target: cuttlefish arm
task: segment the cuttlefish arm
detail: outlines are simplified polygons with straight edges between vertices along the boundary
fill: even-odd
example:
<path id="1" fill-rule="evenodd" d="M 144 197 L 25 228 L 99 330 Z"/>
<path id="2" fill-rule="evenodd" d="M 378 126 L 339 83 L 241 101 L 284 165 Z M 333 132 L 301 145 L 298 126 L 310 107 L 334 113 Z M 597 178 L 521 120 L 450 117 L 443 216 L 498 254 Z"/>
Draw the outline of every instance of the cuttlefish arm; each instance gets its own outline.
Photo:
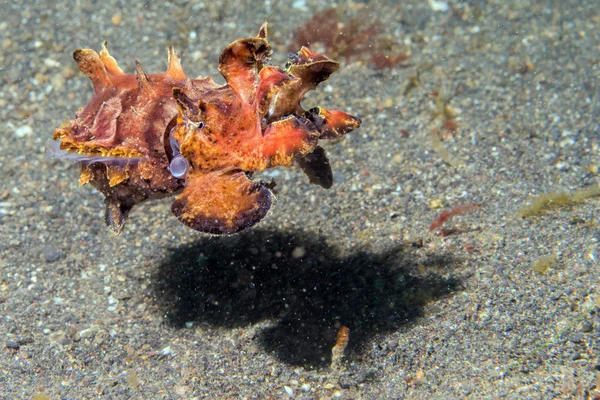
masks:
<path id="1" fill-rule="evenodd" d="M 186 186 L 182 193 L 177 196 L 172 206 L 172 212 L 182 223 L 195 230 L 208 233 L 219 234 L 233 234 L 253 225 L 263 219 L 270 209 L 272 202 L 272 195 L 269 189 L 261 184 L 250 180 L 243 171 L 238 170 L 228 171 L 216 171 L 208 173 L 192 170 L 186 178 Z"/>
<path id="2" fill-rule="evenodd" d="M 333 182 L 333 178 L 331 166 L 327 157 L 324 148 L 317 146 L 311 153 L 296 158 L 297 163 L 309 179 L 310 183 L 318 185 L 326 189 L 332 188 Z"/>
<path id="3" fill-rule="evenodd" d="M 237 40 L 224 49 L 219 58 L 219 64 L 218 69 L 221 74 L 240 99 L 244 99 L 246 103 L 252 103 L 256 94 L 256 88 L 259 77 L 259 73 L 262 69 L 264 64 L 268 62 L 272 55 L 272 50 L 267 41 L 267 23 L 265 22 L 261 27 L 257 36 L 253 38 L 248 38 Z"/>

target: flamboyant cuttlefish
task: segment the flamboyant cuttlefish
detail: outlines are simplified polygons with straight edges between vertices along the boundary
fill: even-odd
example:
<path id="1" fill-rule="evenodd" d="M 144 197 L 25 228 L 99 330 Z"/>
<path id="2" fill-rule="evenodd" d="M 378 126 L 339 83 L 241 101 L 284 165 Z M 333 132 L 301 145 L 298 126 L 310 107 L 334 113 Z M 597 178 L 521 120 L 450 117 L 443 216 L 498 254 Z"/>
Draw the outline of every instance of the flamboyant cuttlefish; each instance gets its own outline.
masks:
<path id="1" fill-rule="evenodd" d="M 359 119 L 341 111 L 332 111 L 318 107 L 305 111 L 300 104 L 306 92 L 313 89 L 338 69 L 339 63 L 304 47 L 296 54 L 292 54 L 285 70 L 267 64 L 273 51 L 267 41 L 267 26 L 265 22 L 256 37 L 241 39 L 227 46 L 220 56 L 218 69 L 227 82 L 219 86 L 210 78 L 191 79 L 187 77 L 173 48 L 169 48 L 168 68 L 165 73 L 146 75 L 137 61 L 135 74 L 125 74 L 104 45 L 100 53 L 87 49 L 76 50 L 73 56 L 80 70 L 91 79 L 95 93 L 88 105 L 77 112 L 75 120 L 54 131 L 54 141 L 49 142 L 48 154 L 52 157 L 72 159 L 81 163 L 80 184 L 90 183 L 105 196 L 107 224 L 116 232 L 120 232 L 132 207 L 142 201 L 177 194 L 171 210 L 182 223 L 198 231 L 218 234 L 238 232 L 259 222 L 271 208 L 273 184 L 251 181 L 252 172 L 280 166 L 290 166 L 295 159 L 312 182 L 327 188 L 332 184 L 331 170 L 324 150 L 317 145 L 318 140 L 337 138 L 357 128 L 362 123 Z"/>

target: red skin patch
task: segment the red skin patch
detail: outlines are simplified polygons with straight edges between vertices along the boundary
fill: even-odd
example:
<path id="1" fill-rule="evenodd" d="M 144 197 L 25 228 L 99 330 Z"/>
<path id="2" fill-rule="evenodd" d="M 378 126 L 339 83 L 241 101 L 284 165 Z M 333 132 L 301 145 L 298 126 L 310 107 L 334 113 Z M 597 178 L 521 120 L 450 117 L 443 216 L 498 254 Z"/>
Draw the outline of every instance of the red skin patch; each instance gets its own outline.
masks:
<path id="1" fill-rule="evenodd" d="M 73 56 L 81 71 L 91 79 L 95 92 L 91 100 L 68 125 L 55 130 L 54 139 L 60 142 L 60 152 L 75 160 L 81 155 L 81 184 L 90 183 L 105 195 L 107 224 L 116 232 L 120 232 L 132 207 L 147 200 L 176 195 L 172 210 L 180 221 L 195 230 L 216 234 L 228 234 L 238 232 L 257 223 L 266 215 L 272 204 L 272 185 L 250 180 L 252 172 L 280 166 L 289 166 L 296 160 L 314 183 L 327 187 L 331 186 L 331 170 L 323 149 L 318 146 L 318 140 L 337 138 L 359 127 L 361 120 L 339 110 L 328 110 L 318 107 L 305 111 L 300 104 L 306 92 L 314 89 L 340 67 L 337 62 L 303 47 L 297 54 L 291 56 L 287 69 L 264 65 L 269 61 L 272 51 L 267 41 L 266 22 L 255 37 L 237 40 L 224 50 L 219 59 L 219 71 L 228 83 L 219 87 L 211 78 L 191 79 L 186 76 L 174 51 L 169 48 L 169 65 L 166 73 L 146 75 L 138 62 L 135 74 L 125 74 L 104 46 L 100 53 L 87 49 L 76 50 Z"/>

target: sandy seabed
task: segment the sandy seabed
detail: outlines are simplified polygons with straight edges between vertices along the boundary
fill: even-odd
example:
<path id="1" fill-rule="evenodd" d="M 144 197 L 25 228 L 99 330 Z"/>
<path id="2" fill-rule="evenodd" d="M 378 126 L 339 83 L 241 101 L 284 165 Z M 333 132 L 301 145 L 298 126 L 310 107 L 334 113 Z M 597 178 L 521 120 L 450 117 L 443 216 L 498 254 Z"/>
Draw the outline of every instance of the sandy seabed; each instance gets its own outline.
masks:
<path id="1" fill-rule="evenodd" d="M 253 35 L 267 18 L 275 65 L 284 65 L 296 31 L 317 12 L 326 11 L 320 1 L 122 2 L 3 2 L 0 6 L 0 146 L 0 344 L 0 399 L 158 398 L 437 399 L 585 399 L 600 395 L 599 197 L 578 201 L 554 201 L 526 218 L 521 211 L 539 195 L 597 188 L 600 163 L 600 15 L 595 1 L 338 2 L 339 22 L 359 21 L 379 27 L 371 43 L 411 57 L 392 68 L 374 69 L 366 47 L 340 60 L 343 67 L 303 103 L 346 110 L 362 118 L 362 128 L 326 146 L 336 182 L 330 191 L 310 184 L 299 169 L 272 170 L 264 175 L 278 182 L 278 202 L 265 220 L 252 229 L 231 237 L 208 237 L 184 227 L 170 214 L 170 200 L 147 203 L 134 209 L 122 235 L 115 237 L 104 227 L 102 196 L 88 185 L 79 188 L 77 167 L 63 160 L 45 160 L 43 147 L 55 128 L 71 119 L 93 94 L 89 80 L 79 72 L 70 55 L 78 47 L 99 49 L 104 39 L 124 70 L 131 73 L 138 59 L 148 73 L 165 70 L 168 45 L 175 45 L 188 75 L 216 75 L 219 51 L 232 41 Z M 350 339 L 342 360 L 331 361 L 339 327 L 349 327 Z M 451 216 L 441 228 L 428 230 L 441 211 L 467 204 L 464 215 Z"/>

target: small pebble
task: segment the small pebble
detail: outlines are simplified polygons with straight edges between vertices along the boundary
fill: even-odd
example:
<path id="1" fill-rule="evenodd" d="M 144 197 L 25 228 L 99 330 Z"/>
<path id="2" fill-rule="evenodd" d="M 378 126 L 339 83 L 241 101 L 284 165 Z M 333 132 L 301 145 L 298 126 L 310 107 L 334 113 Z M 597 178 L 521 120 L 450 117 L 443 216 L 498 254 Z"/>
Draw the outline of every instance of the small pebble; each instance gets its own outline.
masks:
<path id="1" fill-rule="evenodd" d="M 307 8 L 307 4 L 306 0 L 296 0 L 292 3 L 292 7 L 296 9 L 305 9 Z"/>
<path id="2" fill-rule="evenodd" d="M 570 341 L 574 343 L 580 343 L 583 339 L 583 335 L 579 333 L 575 333 L 570 336 Z"/>
<path id="3" fill-rule="evenodd" d="M 440 11 L 444 12 L 449 10 L 449 5 L 446 1 L 429 0 L 430 5 L 433 10 L 436 11 Z"/>
<path id="4" fill-rule="evenodd" d="M 43 249 L 43 253 L 45 261 L 49 263 L 52 263 L 57 261 L 64 257 L 64 253 L 57 248 L 55 247 L 46 247 Z"/>
<path id="5" fill-rule="evenodd" d="M 20 345 L 16 342 L 11 340 L 8 340 L 6 343 L 6 347 L 9 349 L 18 350 L 20 349 Z"/>
<path id="6" fill-rule="evenodd" d="M 593 328 L 593 325 L 589 322 L 583 322 L 581 326 L 581 331 L 585 333 L 587 333 L 592 332 Z"/>
<path id="7" fill-rule="evenodd" d="M 104 343 L 108 336 L 108 332 L 106 330 L 100 329 L 100 331 L 99 329 L 94 337 L 93 342 L 96 345 L 100 345 Z"/>
<path id="8" fill-rule="evenodd" d="M 18 137 L 24 137 L 33 134 L 33 130 L 31 126 L 25 125 L 20 127 L 15 130 L 15 135 Z"/>
<path id="9" fill-rule="evenodd" d="M 50 68 L 52 68 L 57 67 L 61 65 L 60 62 L 57 61 L 50 58 L 46 58 L 45 60 L 44 58 L 44 65 Z"/>
<path id="10" fill-rule="evenodd" d="M 160 351 L 160 356 L 162 357 L 166 357 L 172 355 L 173 355 L 172 350 L 170 346 L 168 346 L 164 348 Z"/>
<path id="11" fill-rule="evenodd" d="M 300 258 L 306 255 L 306 249 L 303 247 L 300 246 L 295 248 L 294 249 L 292 252 L 292 257 L 295 258 Z"/>
<path id="12" fill-rule="evenodd" d="M 119 25 L 122 19 L 122 15 L 117 13 L 112 16 L 111 21 L 113 25 Z"/>
<path id="13" fill-rule="evenodd" d="M 84 339 L 93 337 L 98 330 L 98 328 L 96 327 L 92 327 L 79 331 L 76 337 L 78 339 Z"/>

